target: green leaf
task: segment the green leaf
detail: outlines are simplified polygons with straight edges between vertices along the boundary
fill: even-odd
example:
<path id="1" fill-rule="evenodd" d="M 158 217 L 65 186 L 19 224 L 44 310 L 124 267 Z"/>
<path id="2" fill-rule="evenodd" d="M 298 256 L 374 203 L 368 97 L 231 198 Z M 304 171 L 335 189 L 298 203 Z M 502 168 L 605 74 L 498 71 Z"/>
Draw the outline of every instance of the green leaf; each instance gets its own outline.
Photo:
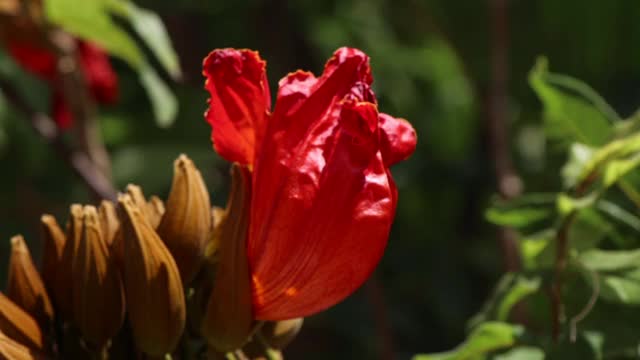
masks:
<path id="1" fill-rule="evenodd" d="M 177 100 L 173 94 L 163 81 L 159 77 L 153 68 L 148 66 L 139 71 L 140 80 L 150 99 L 154 113 L 158 126 L 163 127 L 167 127 L 172 124 L 177 114 L 178 106 Z"/>
<path id="2" fill-rule="evenodd" d="M 602 277 L 600 287 L 601 287 L 600 294 L 601 297 L 611 302 L 628 305 L 640 305 L 640 267 L 633 270 L 619 275 L 606 275 Z"/>
<path id="3" fill-rule="evenodd" d="M 609 162 L 605 167 L 603 173 L 603 182 L 605 187 L 608 187 L 615 183 L 626 174 L 640 165 L 640 153 L 636 153 L 631 156 L 627 158 L 621 159 L 616 159 Z"/>
<path id="4" fill-rule="evenodd" d="M 508 348 L 514 345 L 518 336 L 522 334 L 523 329 L 519 326 L 501 322 L 487 322 L 479 325 L 470 333 L 466 341 L 453 350 L 448 352 L 433 354 L 414 355 L 413 360 L 464 360 L 481 359 L 492 352 L 495 351 Z"/>
<path id="5" fill-rule="evenodd" d="M 46 15 L 48 20 L 74 35 L 81 38 L 97 43 L 111 54 L 122 59 L 135 69 L 140 68 L 145 62 L 144 56 L 130 36 L 116 24 L 112 20 L 103 1 L 96 0 L 86 1 L 64 0 L 48 0 L 44 2 Z"/>
<path id="6" fill-rule="evenodd" d="M 553 213 L 554 209 L 552 205 L 555 200 L 556 194 L 541 194 L 529 194 L 521 196 L 519 198 L 508 201 L 495 201 L 492 207 L 486 210 L 485 215 L 487 220 L 497 225 L 518 228 L 524 227 L 545 219 L 550 217 Z"/>
<path id="7" fill-rule="evenodd" d="M 469 327 L 472 328 L 482 323 L 495 320 L 500 321 L 507 321 L 512 308 L 519 302 L 526 297 L 536 292 L 540 287 L 542 279 L 538 276 L 531 277 L 516 273 L 505 273 L 496 286 L 490 298 L 484 305 L 481 311 L 469 321 Z"/>
<path id="8" fill-rule="evenodd" d="M 163 23 L 158 15 L 153 12 L 136 6 L 133 2 L 124 0 L 106 0 L 109 7 L 113 12 L 127 20 L 131 25 L 135 31 L 146 44 L 153 53 L 160 63 L 173 78 L 177 79 L 181 77 L 181 71 L 177 54 L 171 44 L 170 38 Z"/>
<path id="9" fill-rule="evenodd" d="M 530 85 L 544 104 L 545 114 L 544 118 L 547 131 L 551 137 L 564 141 L 576 141 L 588 145 L 595 146 L 605 144 L 612 134 L 612 129 L 609 117 L 614 117 L 605 102 L 596 100 L 601 98 L 585 84 L 576 79 L 549 73 L 546 59 L 539 59 L 530 73 L 529 78 Z"/>
<path id="10" fill-rule="evenodd" d="M 597 209 L 611 217 L 632 228 L 635 230 L 640 232 L 640 218 L 631 213 L 614 203 L 609 201 L 604 200 L 600 200 L 597 205 Z"/>
<path id="11" fill-rule="evenodd" d="M 555 251 L 552 245 L 554 239 L 556 235 L 556 230 L 550 228 L 532 234 L 521 237 L 519 241 L 521 258 L 522 258 L 524 269 L 531 269 L 548 268 L 553 265 Z"/>
<path id="12" fill-rule="evenodd" d="M 570 145 L 569 154 L 569 159 L 563 167 L 561 171 L 564 187 L 567 189 L 574 187 L 582 178 L 584 170 L 596 151 L 596 149 L 580 143 L 574 143 Z"/>
<path id="13" fill-rule="evenodd" d="M 543 360 L 545 357 L 544 351 L 540 348 L 527 346 L 519 346 L 521 347 L 516 347 L 502 354 L 497 355 L 492 359 L 497 360 Z"/>
<path id="14" fill-rule="evenodd" d="M 627 270 L 631 268 L 635 268 L 640 266 L 640 249 L 636 250 L 604 250 L 594 249 L 583 252 L 578 258 L 579 262 L 588 269 L 595 271 L 616 271 Z"/>
<path id="15" fill-rule="evenodd" d="M 106 49 L 109 53 L 122 59 L 138 72 L 139 78 L 150 99 L 157 124 L 161 127 L 166 127 L 171 125 L 177 113 L 177 101 L 167 85 L 156 73 L 131 37 L 111 19 L 110 11 L 122 15 L 126 14 L 132 23 L 133 27 L 142 32 L 141 36 L 158 57 L 159 61 L 166 67 L 169 73 L 176 76 L 180 73 L 176 55 L 172 50 L 166 33 L 157 16 L 145 10 L 140 9 L 127 1 L 113 0 L 95 0 L 85 1 L 63 0 L 46 0 L 45 5 L 46 15 L 51 22 L 58 25 L 78 37 L 97 43 Z"/>

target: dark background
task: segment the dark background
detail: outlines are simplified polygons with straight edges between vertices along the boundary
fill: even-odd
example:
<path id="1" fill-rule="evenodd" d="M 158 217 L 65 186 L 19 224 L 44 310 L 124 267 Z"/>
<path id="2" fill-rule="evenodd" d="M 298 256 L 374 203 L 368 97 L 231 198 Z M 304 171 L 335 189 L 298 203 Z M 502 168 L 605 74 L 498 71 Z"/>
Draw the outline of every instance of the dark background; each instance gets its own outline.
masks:
<path id="1" fill-rule="evenodd" d="M 565 159 L 545 142 L 540 119 L 541 106 L 527 83 L 527 75 L 539 55 L 547 55 L 552 70 L 581 78 L 602 94 L 624 116 L 629 116 L 640 102 L 640 3 L 634 0 L 524 0 L 506 1 L 507 11 L 501 12 L 498 1 L 438 0 L 250 1 L 190 1 L 146 0 L 137 3 L 161 15 L 170 33 L 185 75 L 183 83 L 171 84 L 181 104 L 177 120 L 169 130 L 156 127 L 149 104 L 134 72 L 119 60 L 113 60 L 120 79 L 120 99 L 116 106 L 100 109 L 102 131 L 112 158 L 115 181 L 121 190 L 127 183 L 140 184 L 148 195 L 157 194 L 165 198 L 171 183 L 172 161 L 182 152 L 192 157 L 206 177 L 214 203 L 222 205 L 227 197 L 228 165 L 213 152 L 209 138 L 210 129 L 203 119 L 207 96 L 201 74 L 201 61 L 214 47 L 256 48 L 267 61 L 272 92 L 279 78 L 300 67 L 318 73 L 335 48 L 346 45 L 360 48 L 370 55 L 381 111 L 410 119 L 419 136 L 418 148 L 412 158 L 392 169 L 400 191 L 399 207 L 386 254 L 371 280 L 346 301 L 323 313 L 308 318 L 301 333 L 285 354 L 294 359 L 406 359 L 415 353 L 447 350 L 463 340 L 466 320 L 478 310 L 508 261 L 500 247 L 498 230 L 484 220 L 483 211 L 497 190 L 497 179 L 505 173 L 495 163 L 509 157 L 527 192 L 554 189 L 560 178 L 554 169 Z M 53 213 L 63 222 L 69 203 L 90 201 L 85 188 L 8 103 L 0 98 L 0 286 L 4 283 L 10 235 L 24 233 L 35 257 L 39 257 L 38 221 L 41 213 Z M 47 88 L 32 76 L 16 72 L 13 81 L 19 81 L 33 103 L 46 109 Z M 495 124 L 505 132 L 506 146 L 501 146 Z"/>

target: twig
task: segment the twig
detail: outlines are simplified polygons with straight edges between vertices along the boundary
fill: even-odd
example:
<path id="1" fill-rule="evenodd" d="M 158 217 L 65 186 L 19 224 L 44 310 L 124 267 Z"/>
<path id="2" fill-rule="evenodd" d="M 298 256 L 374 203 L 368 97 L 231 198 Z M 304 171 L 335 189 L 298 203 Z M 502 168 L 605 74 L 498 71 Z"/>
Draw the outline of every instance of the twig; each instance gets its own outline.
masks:
<path id="1" fill-rule="evenodd" d="M 50 29 L 48 33 L 47 40 L 55 52 L 57 59 L 57 72 L 63 93 L 64 99 L 68 106 L 73 117 L 75 130 L 80 147 L 97 166 L 106 178 L 111 178 L 110 160 L 101 137 L 96 115 L 96 109 L 79 64 L 76 42 L 72 36 L 60 29 Z"/>
<path id="2" fill-rule="evenodd" d="M 570 338 L 571 342 L 575 342 L 577 334 L 577 327 L 578 323 L 584 319 L 591 311 L 595 305 L 600 294 L 600 279 L 598 273 L 583 266 L 585 270 L 587 270 L 591 276 L 593 285 L 593 290 L 590 298 L 587 303 L 581 311 L 570 319 Z"/>
<path id="3" fill-rule="evenodd" d="M 9 81 L 0 77 L 0 89 L 4 94 L 7 100 L 17 109 L 24 114 L 33 128 L 58 154 L 72 169 L 80 178 L 94 196 L 101 198 L 115 200 L 116 196 L 116 192 L 110 181 L 104 174 L 91 160 L 87 155 L 82 152 L 70 148 L 62 139 L 55 123 L 51 118 L 35 109 L 25 101 Z"/>
<path id="4" fill-rule="evenodd" d="M 509 44 L 508 13 L 507 0 L 489 0 L 491 19 L 491 79 L 488 102 L 488 128 L 498 190 L 503 199 L 510 199 L 519 195 L 522 190 L 522 183 L 513 166 L 510 156 L 508 139 L 509 139 L 507 120 L 508 114 L 507 88 L 508 84 L 508 48 Z M 516 234 L 514 230 L 509 228 L 500 228 L 499 233 L 499 239 L 505 264 L 506 271 L 517 271 L 520 267 L 520 261 L 516 243 Z"/>
<path id="5" fill-rule="evenodd" d="M 556 252 L 553 282 L 551 286 L 552 316 L 552 338 L 557 343 L 560 338 L 560 325 L 564 316 L 564 305 L 562 301 L 562 290 L 564 279 L 564 272 L 567 263 L 569 248 L 569 230 L 577 214 L 578 210 L 572 210 L 562 221 L 556 236 Z M 584 195 L 592 183 L 596 180 L 598 175 L 597 171 L 593 171 L 575 187 L 574 194 L 577 198 Z"/>

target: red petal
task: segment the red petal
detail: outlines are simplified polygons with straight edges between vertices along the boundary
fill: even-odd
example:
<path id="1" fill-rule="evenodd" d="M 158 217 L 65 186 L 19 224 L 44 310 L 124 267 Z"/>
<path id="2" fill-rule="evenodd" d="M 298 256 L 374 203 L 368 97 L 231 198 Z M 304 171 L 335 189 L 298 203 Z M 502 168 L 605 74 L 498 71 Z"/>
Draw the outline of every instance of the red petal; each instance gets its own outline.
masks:
<path id="1" fill-rule="evenodd" d="M 206 77 L 205 87 L 210 93 L 209 108 L 205 115 L 207 120 L 213 129 L 212 138 L 215 150 L 219 155 L 232 162 L 237 162 L 243 164 L 252 164 L 258 146 L 264 134 L 271 102 L 265 70 L 266 64 L 259 56 L 257 52 L 247 50 L 222 49 L 211 52 L 205 59 L 203 66 L 203 73 Z"/>
<path id="2" fill-rule="evenodd" d="M 22 67 L 46 80 L 52 80 L 56 74 L 56 59 L 53 53 L 46 49 L 29 43 L 15 42 L 10 42 L 8 45 L 8 49 L 11 55 Z"/>
<path id="3" fill-rule="evenodd" d="M 81 66 L 88 86 L 95 99 L 100 103 L 107 104 L 114 103 L 118 95 L 118 79 L 116 74 L 112 67 L 107 55 L 100 47 L 88 42 L 80 41 L 78 45 Z"/>
<path id="4" fill-rule="evenodd" d="M 276 147 L 275 157 L 261 157 L 257 165 L 254 181 L 255 189 L 248 248 L 248 254 L 253 276 L 253 297 L 255 317 L 262 320 L 277 320 L 307 316 L 337 303 L 353 292 L 366 280 L 381 258 L 395 210 L 394 191 L 378 148 L 378 114 L 375 104 L 353 101 L 335 102 L 301 134 L 286 132 L 281 136 L 299 136 L 290 142 L 284 140 L 264 143 Z M 282 145 L 296 144 L 288 149 Z M 284 122 L 290 119 L 273 119 Z M 298 130 L 291 122 L 291 128 Z"/>
<path id="5" fill-rule="evenodd" d="M 409 122 L 400 118 L 395 118 L 387 114 L 380 113 L 379 118 L 379 124 L 381 131 L 381 151 L 386 166 L 388 167 L 408 158 L 415 151 L 417 140 L 417 136 L 415 131 Z"/>

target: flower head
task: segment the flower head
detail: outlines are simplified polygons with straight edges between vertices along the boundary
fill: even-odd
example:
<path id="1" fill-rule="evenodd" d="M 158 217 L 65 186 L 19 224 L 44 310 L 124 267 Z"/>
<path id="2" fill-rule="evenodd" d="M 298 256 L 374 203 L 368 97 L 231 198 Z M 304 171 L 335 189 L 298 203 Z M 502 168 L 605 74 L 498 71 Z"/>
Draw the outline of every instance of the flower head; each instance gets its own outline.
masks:
<path id="1" fill-rule="evenodd" d="M 211 95 L 206 118 L 213 128 L 212 137 L 215 150 L 229 161 L 249 165 L 252 169 L 252 194 L 246 247 L 252 282 L 252 298 L 254 317 L 261 320 L 278 320 L 307 316 L 337 303 L 353 292 L 366 280 L 382 256 L 396 208 L 397 191 L 389 170 L 391 165 L 408 157 L 416 148 L 416 133 L 408 122 L 379 112 L 375 95 L 371 89 L 372 78 L 368 57 L 358 49 L 340 48 L 333 54 L 320 77 L 299 70 L 281 79 L 273 114 L 271 108 L 264 61 L 253 51 L 226 49 L 213 51 L 204 61 L 205 84 Z"/>

